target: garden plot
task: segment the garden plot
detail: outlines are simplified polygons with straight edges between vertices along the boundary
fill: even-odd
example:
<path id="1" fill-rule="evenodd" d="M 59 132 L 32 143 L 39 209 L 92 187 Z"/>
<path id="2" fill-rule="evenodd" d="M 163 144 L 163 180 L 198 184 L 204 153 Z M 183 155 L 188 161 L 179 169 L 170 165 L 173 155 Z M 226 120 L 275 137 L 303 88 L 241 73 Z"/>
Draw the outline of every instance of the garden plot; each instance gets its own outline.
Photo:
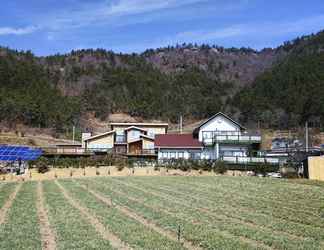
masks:
<path id="1" fill-rule="evenodd" d="M 324 249 L 324 186 L 317 183 L 240 177 L 227 177 L 223 176 L 211 177 L 167 177 L 133 177 L 104 177 L 52 180 L 32 182 L 0 183 L 0 249 L 44 249 L 48 250 L 61 249 L 164 249 L 187 249 L 191 250 L 212 249 L 286 249 Z"/>

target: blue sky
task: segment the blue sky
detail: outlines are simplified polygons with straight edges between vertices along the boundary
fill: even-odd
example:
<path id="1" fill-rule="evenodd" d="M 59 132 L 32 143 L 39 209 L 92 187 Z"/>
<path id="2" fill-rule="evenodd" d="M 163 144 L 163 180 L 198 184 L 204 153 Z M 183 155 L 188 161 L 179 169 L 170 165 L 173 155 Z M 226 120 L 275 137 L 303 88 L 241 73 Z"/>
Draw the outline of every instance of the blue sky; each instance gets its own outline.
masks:
<path id="1" fill-rule="evenodd" d="M 227 47 L 251 47 L 257 49 L 277 46 L 300 35 L 309 34 L 324 29 L 324 0 L 176 0 L 27 0 L 2 0 L 0 12 L 0 45 L 16 49 L 30 50 L 37 55 L 47 55 L 57 53 L 66 53 L 73 49 L 90 48 L 102 48 L 109 49 L 119 52 L 141 52 L 148 48 L 154 48 L 186 42 L 215 44 Z"/>

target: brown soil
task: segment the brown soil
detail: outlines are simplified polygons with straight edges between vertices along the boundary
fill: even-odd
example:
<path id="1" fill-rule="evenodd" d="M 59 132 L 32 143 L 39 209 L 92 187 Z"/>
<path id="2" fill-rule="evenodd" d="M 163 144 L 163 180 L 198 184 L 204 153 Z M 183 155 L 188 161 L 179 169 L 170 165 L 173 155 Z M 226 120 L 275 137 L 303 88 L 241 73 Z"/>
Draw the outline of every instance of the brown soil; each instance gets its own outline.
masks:
<path id="1" fill-rule="evenodd" d="M 0 214 L 0 225 L 4 223 L 5 222 L 7 213 L 10 208 L 11 207 L 14 200 L 22 185 L 22 183 L 21 183 L 17 185 L 15 191 L 11 194 L 6 202 L 2 208 L 1 207 Z"/>
<path id="2" fill-rule="evenodd" d="M 165 230 L 159 227 L 155 224 L 147 220 L 141 216 L 135 213 L 129 209 L 125 207 L 121 206 L 115 204 L 113 205 L 111 199 L 106 198 L 85 186 L 80 184 L 79 183 L 80 186 L 89 192 L 96 197 L 96 198 L 104 203 L 110 207 L 113 206 L 117 209 L 123 213 L 127 216 L 139 222 L 145 226 L 168 238 L 174 241 L 177 241 L 177 235 L 171 232 Z M 191 242 L 183 240 L 182 243 L 187 249 L 194 250 L 199 250 L 202 248 L 195 246 L 193 246 Z"/>
<path id="3" fill-rule="evenodd" d="M 42 246 L 42 249 L 49 250 L 55 250 L 56 248 L 56 238 L 51 228 L 47 214 L 47 212 L 44 204 L 45 204 L 44 200 L 42 184 L 41 182 L 38 182 L 37 191 L 37 212 L 40 224 L 40 230 Z"/>
<path id="4" fill-rule="evenodd" d="M 83 207 L 77 202 L 71 198 L 71 197 L 64 188 L 61 184 L 56 181 L 55 182 L 58 186 L 62 192 L 64 196 L 72 206 L 81 212 L 82 214 L 88 221 L 104 239 L 109 241 L 114 248 L 124 250 L 130 250 L 131 248 L 129 247 L 123 242 L 115 235 L 108 231 L 105 227 L 96 217 L 91 215 L 89 211 L 84 207 Z"/>

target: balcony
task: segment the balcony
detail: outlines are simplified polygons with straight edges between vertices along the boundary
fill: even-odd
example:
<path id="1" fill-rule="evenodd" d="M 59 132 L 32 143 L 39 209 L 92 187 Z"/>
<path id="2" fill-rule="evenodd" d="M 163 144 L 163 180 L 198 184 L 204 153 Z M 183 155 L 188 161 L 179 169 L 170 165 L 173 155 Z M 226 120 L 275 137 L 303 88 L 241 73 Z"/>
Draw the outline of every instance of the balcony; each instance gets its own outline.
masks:
<path id="1" fill-rule="evenodd" d="M 156 149 L 139 149 L 137 150 L 133 150 L 128 152 L 127 155 L 130 156 L 157 156 L 157 154 L 155 150 Z"/>
<path id="2" fill-rule="evenodd" d="M 232 144 L 246 144 L 261 143 L 262 137 L 261 139 L 261 135 L 253 135 L 243 134 L 239 132 L 221 131 L 203 131 L 202 134 L 202 140 L 204 145 L 207 146 L 212 146 L 216 144 L 216 143 L 220 143 L 227 144 L 225 143 Z"/>
<path id="3" fill-rule="evenodd" d="M 219 159 L 230 164 L 262 164 L 279 165 L 286 162 L 285 161 L 285 160 L 279 158 L 271 157 L 247 157 L 229 156 L 223 156 Z"/>

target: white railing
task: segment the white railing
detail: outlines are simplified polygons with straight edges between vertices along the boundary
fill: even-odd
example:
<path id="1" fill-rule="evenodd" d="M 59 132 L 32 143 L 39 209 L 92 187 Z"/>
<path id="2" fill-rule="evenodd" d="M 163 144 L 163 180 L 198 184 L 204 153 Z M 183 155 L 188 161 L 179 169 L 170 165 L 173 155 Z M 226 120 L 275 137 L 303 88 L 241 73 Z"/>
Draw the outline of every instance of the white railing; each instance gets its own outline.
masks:
<path id="1" fill-rule="evenodd" d="M 228 133 L 216 131 L 203 131 L 202 135 L 203 139 L 203 143 L 206 145 L 213 145 L 213 144 L 218 142 L 225 143 L 261 143 L 262 137 L 259 135 L 246 135 L 233 132 L 228 132 Z"/>
<path id="2" fill-rule="evenodd" d="M 221 159 L 222 160 L 226 162 L 237 164 L 241 164 L 256 163 L 260 163 L 275 164 L 279 164 L 283 161 L 282 160 L 278 158 L 268 157 L 248 157 L 230 156 L 222 156 Z"/>

